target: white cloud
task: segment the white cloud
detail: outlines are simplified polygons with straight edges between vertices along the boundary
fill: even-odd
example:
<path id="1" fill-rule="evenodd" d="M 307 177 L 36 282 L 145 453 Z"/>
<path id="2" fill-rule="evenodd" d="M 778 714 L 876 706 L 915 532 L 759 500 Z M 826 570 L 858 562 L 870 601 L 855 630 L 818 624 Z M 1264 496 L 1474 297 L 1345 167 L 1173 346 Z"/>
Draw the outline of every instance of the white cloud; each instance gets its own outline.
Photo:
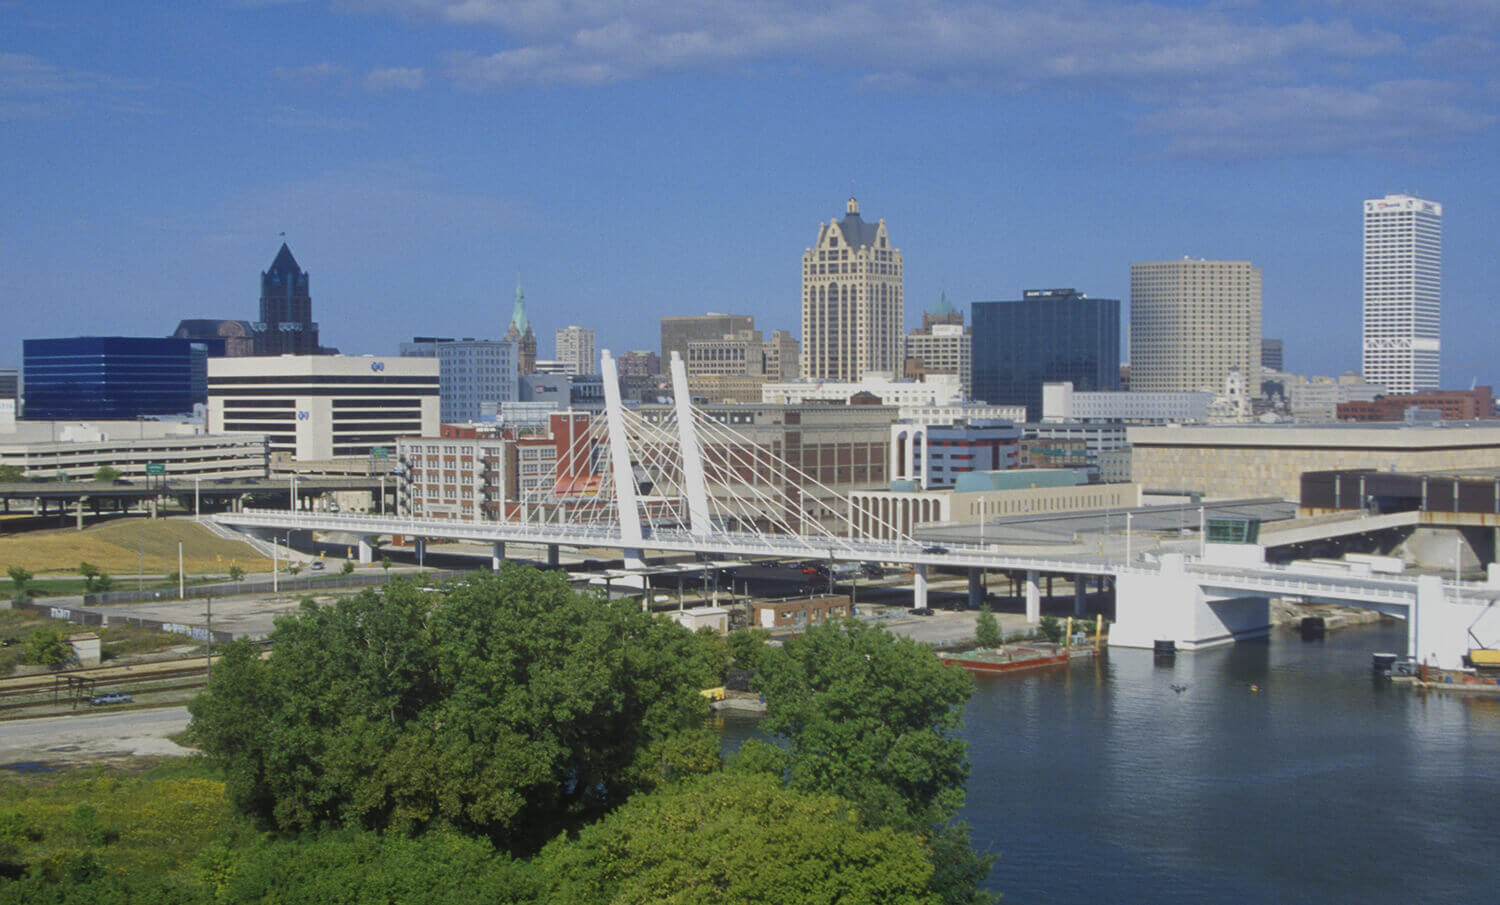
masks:
<path id="1" fill-rule="evenodd" d="M 277 66 L 271 70 L 272 76 L 281 80 L 290 81 L 309 86 L 341 82 L 348 77 L 349 72 L 348 67 L 329 61 L 320 62 L 293 67 Z"/>
<path id="2" fill-rule="evenodd" d="M 1204 97 L 1146 115 L 1140 122 L 1146 130 L 1168 136 L 1171 152 L 1187 156 L 1230 157 L 1321 154 L 1354 151 L 1379 153 L 1399 152 L 1495 125 L 1496 117 L 1464 108 L 1459 102 L 1467 90 L 1464 86 L 1429 80 L 1387 81 L 1361 88 L 1321 85 L 1289 85 L 1259 88 L 1221 97 Z"/>
<path id="3" fill-rule="evenodd" d="M 365 89 L 374 92 L 383 92 L 393 90 L 415 91 L 423 86 L 425 79 L 424 69 L 417 67 L 389 67 L 372 70 L 364 76 L 363 82 Z"/>
<path id="4" fill-rule="evenodd" d="M 1295 110 L 1329 102 L 1328 120 L 1309 123 L 1330 147 L 1337 140 L 1328 123 L 1359 119 L 1361 109 L 1391 109 L 1393 101 L 1443 83 L 1469 83 L 1470 91 L 1453 90 L 1411 118 L 1422 126 L 1389 131 L 1390 139 L 1459 135 L 1489 122 L 1494 102 L 1481 88 L 1500 71 L 1489 39 L 1464 32 L 1456 23 L 1500 22 L 1500 0 L 1415 0 L 1409 4 L 1370 0 L 1322 0 L 1320 17 L 1286 20 L 1264 3 L 1230 0 L 1193 5 L 1093 0 L 836 0 L 820 5 L 788 0 L 344 0 L 360 9 L 449 24 L 501 47 L 490 52 L 468 48 L 443 55 L 442 71 L 457 84 L 472 90 L 508 90 L 535 84 L 590 85 L 689 72 L 733 71 L 748 66 L 807 67 L 875 90 L 959 90 L 1015 93 L 1048 86 L 1092 97 L 1115 97 L 1143 128 L 1165 135 L 1176 153 L 1227 153 L 1231 134 L 1244 143 L 1233 153 L 1256 154 L 1293 145 L 1298 133 L 1276 131 L 1302 122 Z M 1195 133 L 1224 112 L 1219 108 L 1254 110 L 1262 130 Z M 1414 29 L 1398 13 L 1410 5 L 1437 26 Z"/>
<path id="5" fill-rule="evenodd" d="M 82 101 L 88 98 L 100 100 L 112 112 L 145 112 L 150 109 L 135 94 L 145 89 L 145 83 L 50 65 L 34 55 L 0 52 L 0 120 L 47 119 L 70 116 L 77 111 Z"/>

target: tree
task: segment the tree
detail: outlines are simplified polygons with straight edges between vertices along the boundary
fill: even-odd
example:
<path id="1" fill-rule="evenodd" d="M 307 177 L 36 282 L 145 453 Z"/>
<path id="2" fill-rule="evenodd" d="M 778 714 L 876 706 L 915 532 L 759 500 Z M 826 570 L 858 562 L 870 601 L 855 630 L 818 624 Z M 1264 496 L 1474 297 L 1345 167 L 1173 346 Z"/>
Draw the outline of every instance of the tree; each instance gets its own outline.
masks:
<path id="1" fill-rule="evenodd" d="M 34 630 L 29 636 L 26 643 L 25 659 L 28 663 L 45 666 L 50 669 L 60 668 L 74 658 L 74 652 L 63 631 L 56 626 L 44 625 Z"/>
<path id="2" fill-rule="evenodd" d="M 769 638 L 769 632 L 760 628 L 750 628 L 748 629 L 737 629 L 729 633 L 726 639 L 732 664 L 735 669 L 757 670 L 762 653 L 767 649 L 766 642 Z"/>
<path id="3" fill-rule="evenodd" d="M 1049 614 L 1042 616 L 1038 625 L 1038 632 L 1048 641 L 1056 643 L 1061 640 L 1065 630 L 1063 625 L 1056 617 Z"/>
<path id="4" fill-rule="evenodd" d="M 294 576 L 301 572 L 301 565 L 297 563 L 292 563 L 287 566 L 287 573 Z"/>
<path id="5" fill-rule="evenodd" d="M 90 592 L 94 590 L 96 581 L 102 573 L 98 567 L 86 561 L 81 561 L 78 570 L 84 581 L 85 590 Z"/>
<path id="6" fill-rule="evenodd" d="M 15 592 L 13 599 L 18 602 L 23 602 L 31 597 L 28 585 L 34 576 L 32 572 L 20 566 L 10 566 L 6 571 L 13 584 Z"/>
<path id="7" fill-rule="evenodd" d="M 988 604 L 981 606 L 976 622 L 975 631 L 976 640 L 981 647 L 992 648 L 1001 644 L 1003 638 L 1001 628 L 997 619 Z"/>
<path id="8" fill-rule="evenodd" d="M 0 465 L 0 482 L 19 482 L 25 480 L 25 471 L 22 467 L 13 465 Z"/>
<path id="9" fill-rule="evenodd" d="M 962 707 L 974 687 L 968 673 L 943 665 L 929 648 L 881 628 L 850 620 L 834 620 L 816 627 L 780 648 L 767 650 L 760 660 L 759 684 L 767 702 L 766 732 L 786 742 L 785 772 L 791 787 L 836 795 L 855 804 L 869 824 L 922 833 L 943 848 L 944 865 L 936 863 L 932 887 L 945 903 L 977 903 L 991 900 L 977 885 L 988 872 L 990 860 L 971 851 L 966 827 L 951 822 L 964 799 L 964 786 L 969 770 L 965 742 L 959 737 Z"/>
<path id="10" fill-rule="evenodd" d="M 382 554 L 380 561 L 380 567 L 388 574 L 390 569 L 392 566 L 392 562 L 388 555 Z"/>
<path id="11" fill-rule="evenodd" d="M 935 905 L 940 901 L 928 888 L 933 869 L 921 839 L 916 834 L 862 826 L 855 808 L 833 796 L 784 789 L 770 776 L 729 773 L 638 796 L 597 823 L 584 828 L 575 840 L 561 838 L 547 846 L 534 863 L 545 891 L 543 900 L 588 905 L 634 905 L 711 902 L 721 905 L 796 905 L 853 902 Z"/>
<path id="12" fill-rule="evenodd" d="M 121 477 L 122 473 L 117 469 L 108 465 L 101 465 L 96 471 L 93 476 L 93 480 L 101 482 L 112 482 Z"/>
<path id="13" fill-rule="evenodd" d="M 231 800 L 269 827 L 289 831 L 329 826 L 418 829 L 442 825 L 485 835 L 511 851 L 529 852 L 561 831 L 575 829 L 644 788 L 703 768 L 702 744 L 666 745 L 707 713 L 695 636 L 673 622 L 642 612 L 632 603 L 576 594 L 558 574 L 508 565 L 500 574 L 475 576 L 436 599 L 405 581 L 367 590 L 325 608 L 306 601 L 297 613 L 278 619 L 270 657 L 263 662 L 247 645 L 230 645 L 204 692 L 191 703 L 193 738 L 214 763 L 224 768 Z"/>
<path id="14" fill-rule="evenodd" d="M 273 901 L 285 905 L 361 905 L 372 902 L 404 902 L 425 905 L 472 905 L 478 903 L 505 905 L 536 902 L 536 885 L 526 865 L 496 851 L 487 842 L 444 831 L 418 837 L 345 831 L 296 840 L 265 840 L 239 854 L 224 877 L 213 883 L 215 905 L 250 905 Z"/>
<path id="15" fill-rule="evenodd" d="M 244 569 L 236 564 L 231 564 L 228 574 L 229 579 L 233 582 L 238 582 L 244 579 L 246 573 Z"/>

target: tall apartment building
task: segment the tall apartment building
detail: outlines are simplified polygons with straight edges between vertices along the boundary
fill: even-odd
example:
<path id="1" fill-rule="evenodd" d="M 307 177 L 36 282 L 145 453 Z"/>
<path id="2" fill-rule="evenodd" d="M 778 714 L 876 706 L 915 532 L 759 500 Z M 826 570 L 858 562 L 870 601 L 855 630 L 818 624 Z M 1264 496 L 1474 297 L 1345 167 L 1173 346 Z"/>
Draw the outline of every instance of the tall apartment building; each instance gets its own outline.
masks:
<path id="1" fill-rule="evenodd" d="M 439 425 L 439 362 L 430 358 L 380 358 L 365 356 L 280 356 L 276 357 L 216 358 L 208 360 L 208 423 L 210 433 L 245 431 L 267 434 L 273 461 L 311 462 L 372 455 L 376 447 L 394 451 L 398 437 L 436 435 Z"/>
<path id="2" fill-rule="evenodd" d="M 476 422 L 495 415 L 503 403 L 516 401 L 520 398 L 518 349 L 516 342 L 444 337 L 414 337 L 412 341 L 399 344 L 402 358 L 433 358 L 438 360 L 440 381 L 440 418 L 443 423 Z"/>
<path id="3" fill-rule="evenodd" d="M 1363 331 L 1362 372 L 1367 381 L 1385 386 L 1392 394 L 1406 394 L 1440 387 L 1441 204 L 1406 195 L 1389 195 L 1364 201 L 1363 228 Z"/>
<path id="4" fill-rule="evenodd" d="M 903 337 L 904 376 L 912 377 L 940 373 L 958 375 L 965 397 L 972 395 L 973 384 L 972 369 L 972 338 L 961 324 L 938 322 L 923 330 L 914 331 Z M 924 313 L 924 322 L 928 315 Z"/>
<path id="5" fill-rule="evenodd" d="M 901 252 L 891 246 L 884 219 L 872 225 L 861 218 L 857 199 L 849 198 L 843 220 L 831 220 L 821 226 L 815 247 L 804 250 L 802 265 L 802 340 L 801 373 L 804 378 L 855 382 L 871 371 L 900 372 L 903 323 L 903 262 Z"/>
<path id="6" fill-rule="evenodd" d="M 661 362 L 657 353 L 647 350 L 632 350 L 619 354 L 616 359 L 617 369 L 620 376 L 649 376 L 661 374 Z"/>
<path id="7" fill-rule="evenodd" d="M 288 246 L 283 243 L 270 268 L 261 274 L 260 319 L 254 323 L 254 354 L 262 356 L 290 354 L 295 355 L 311 355 L 320 353 L 318 325 L 311 320 L 310 275 L 299 267 Z"/>
<path id="8" fill-rule="evenodd" d="M 754 317 L 750 315 L 737 315 L 716 313 L 703 315 L 662 317 L 660 321 L 660 349 L 659 362 L 664 369 L 671 360 L 672 352 L 677 352 L 685 361 L 688 356 L 688 344 L 695 340 L 713 340 L 743 330 L 754 330 Z"/>
<path id="9" fill-rule="evenodd" d="M 595 349 L 595 330 L 575 325 L 570 325 L 557 330 L 555 334 L 555 359 L 564 363 L 569 374 L 577 376 L 595 374 L 599 372 L 598 360 Z"/>
<path id="10" fill-rule="evenodd" d="M 1119 389 L 1120 300 L 1092 298 L 1071 288 L 1025 290 L 1021 300 L 973 302 L 973 396 L 992 404 L 1026 406 L 1029 420 L 1039 420 L 1042 415 L 1042 395 L 1044 383 L 1070 381 L 1079 391 L 1111 391 Z"/>
<path id="11" fill-rule="evenodd" d="M 1284 355 L 1283 340 L 1274 338 L 1263 338 L 1261 342 L 1261 365 L 1263 370 L 1267 370 L 1280 372 L 1284 371 Z"/>
<path id="12" fill-rule="evenodd" d="M 1224 394 L 1229 373 L 1238 372 L 1249 392 L 1259 393 L 1261 362 L 1261 271 L 1246 261 L 1182 260 L 1131 264 L 1130 385 L 1132 391 L 1162 392 L 1205 391 Z"/>

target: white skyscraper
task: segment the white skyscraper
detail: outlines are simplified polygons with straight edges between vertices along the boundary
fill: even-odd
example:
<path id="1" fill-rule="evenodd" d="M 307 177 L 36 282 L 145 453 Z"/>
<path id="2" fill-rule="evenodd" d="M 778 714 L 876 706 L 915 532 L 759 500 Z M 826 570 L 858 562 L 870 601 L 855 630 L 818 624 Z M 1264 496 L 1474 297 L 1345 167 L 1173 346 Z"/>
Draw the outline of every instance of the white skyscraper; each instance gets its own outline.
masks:
<path id="1" fill-rule="evenodd" d="M 1406 195 L 1389 195 L 1364 202 L 1363 307 L 1363 377 L 1369 382 L 1384 386 L 1391 394 L 1407 394 L 1421 390 L 1440 388 L 1440 345 L 1441 204 Z"/>
<path id="2" fill-rule="evenodd" d="M 863 379 L 870 371 L 897 372 L 901 369 L 903 309 L 903 261 L 901 252 L 891 246 L 884 219 L 872 224 L 862 220 L 856 199 L 848 199 L 845 218 L 821 224 L 816 246 L 805 250 L 802 265 L 802 377 L 820 380 L 853 381 Z"/>
<path id="3" fill-rule="evenodd" d="M 595 357 L 595 330 L 575 325 L 570 325 L 556 330 L 556 359 L 565 364 L 567 373 L 574 375 L 588 375 L 598 373 L 598 362 Z"/>

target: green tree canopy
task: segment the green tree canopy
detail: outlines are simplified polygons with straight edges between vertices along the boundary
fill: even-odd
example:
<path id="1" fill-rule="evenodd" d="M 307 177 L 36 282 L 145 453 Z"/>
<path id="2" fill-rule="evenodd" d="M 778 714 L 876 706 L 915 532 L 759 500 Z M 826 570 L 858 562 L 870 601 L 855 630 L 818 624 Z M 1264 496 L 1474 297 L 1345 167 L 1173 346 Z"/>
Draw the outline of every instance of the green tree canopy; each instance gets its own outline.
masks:
<path id="1" fill-rule="evenodd" d="M 96 471 L 93 476 L 94 481 L 111 482 L 123 475 L 118 469 L 108 465 L 101 465 Z"/>
<path id="2" fill-rule="evenodd" d="M 995 647 L 1002 643 L 1002 631 L 998 621 L 990 607 L 986 604 L 981 607 L 976 621 L 975 632 L 976 641 L 983 647 Z"/>
<path id="3" fill-rule="evenodd" d="M 14 600 L 22 602 L 30 597 L 29 583 L 35 575 L 30 571 L 20 566 L 9 566 L 6 571 L 14 586 Z"/>
<path id="4" fill-rule="evenodd" d="M 978 886 L 987 876 L 992 859 L 972 851 L 967 826 L 951 821 L 964 800 L 964 787 L 969 771 L 965 743 L 959 736 L 962 708 L 973 688 L 969 674 L 941 663 L 931 649 L 879 627 L 838 619 L 814 628 L 779 649 L 767 649 L 760 659 L 759 683 L 767 703 L 766 733 L 782 737 L 787 746 L 783 756 L 763 745 L 734 760 L 737 771 L 764 769 L 783 775 L 794 788 L 837 795 L 855 804 L 869 824 L 922 833 L 928 841 L 933 869 L 929 887 L 945 904 L 993 902 L 993 897 Z"/>
<path id="5" fill-rule="evenodd" d="M 277 621 L 272 655 L 263 662 L 245 644 L 230 645 L 205 692 L 191 703 L 193 737 L 210 758 L 224 767 L 232 800 L 268 826 L 288 830 L 337 825 L 367 828 L 453 826 L 522 853 L 597 816 L 658 781 L 718 765 L 713 739 L 700 732 L 678 737 L 706 712 L 697 639 L 682 626 L 641 612 L 633 603 L 576 594 L 558 574 L 510 565 L 497 576 L 476 576 L 437 599 L 400 580 L 383 591 L 367 590 L 327 608 L 305 603 L 298 612 Z"/>
<path id="6" fill-rule="evenodd" d="M 906 826 L 942 822 L 961 806 L 968 767 L 965 742 L 958 736 L 962 709 L 973 687 L 968 673 L 943 665 L 929 648 L 878 627 L 847 620 L 824 623 L 778 649 L 768 649 L 760 660 L 760 685 L 767 702 L 766 731 L 787 740 L 790 781 L 796 787 L 835 794 L 859 805 L 873 821 Z"/>
<path id="7" fill-rule="evenodd" d="M 26 644 L 25 659 L 28 663 L 45 666 L 54 669 L 61 667 L 74 658 L 74 652 L 63 630 L 53 625 L 43 625 L 34 630 L 28 637 Z"/>
<path id="8" fill-rule="evenodd" d="M 444 831 L 415 838 L 399 835 L 341 831 L 317 837 L 277 841 L 266 840 L 241 854 L 215 892 L 216 905 L 257 905 L 271 901 L 283 905 L 363 905 L 380 902 L 397 902 L 409 905 L 505 905 L 537 902 L 535 884 L 526 865 L 496 852 L 488 842 Z"/>
<path id="9" fill-rule="evenodd" d="M 559 839 L 547 847 L 535 862 L 549 901 L 591 905 L 685 905 L 710 902 L 722 905 L 822 905 L 826 903 L 881 903 L 885 905 L 935 905 L 939 901 L 928 889 L 932 868 L 923 842 L 916 834 L 862 826 L 853 807 L 836 797 L 785 789 L 770 776 L 732 773 L 697 778 L 684 784 L 638 797 L 579 834 L 576 840 Z"/>
<path id="10" fill-rule="evenodd" d="M 18 482 L 25 479 L 25 471 L 22 467 L 13 465 L 0 465 L 0 482 Z"/>

